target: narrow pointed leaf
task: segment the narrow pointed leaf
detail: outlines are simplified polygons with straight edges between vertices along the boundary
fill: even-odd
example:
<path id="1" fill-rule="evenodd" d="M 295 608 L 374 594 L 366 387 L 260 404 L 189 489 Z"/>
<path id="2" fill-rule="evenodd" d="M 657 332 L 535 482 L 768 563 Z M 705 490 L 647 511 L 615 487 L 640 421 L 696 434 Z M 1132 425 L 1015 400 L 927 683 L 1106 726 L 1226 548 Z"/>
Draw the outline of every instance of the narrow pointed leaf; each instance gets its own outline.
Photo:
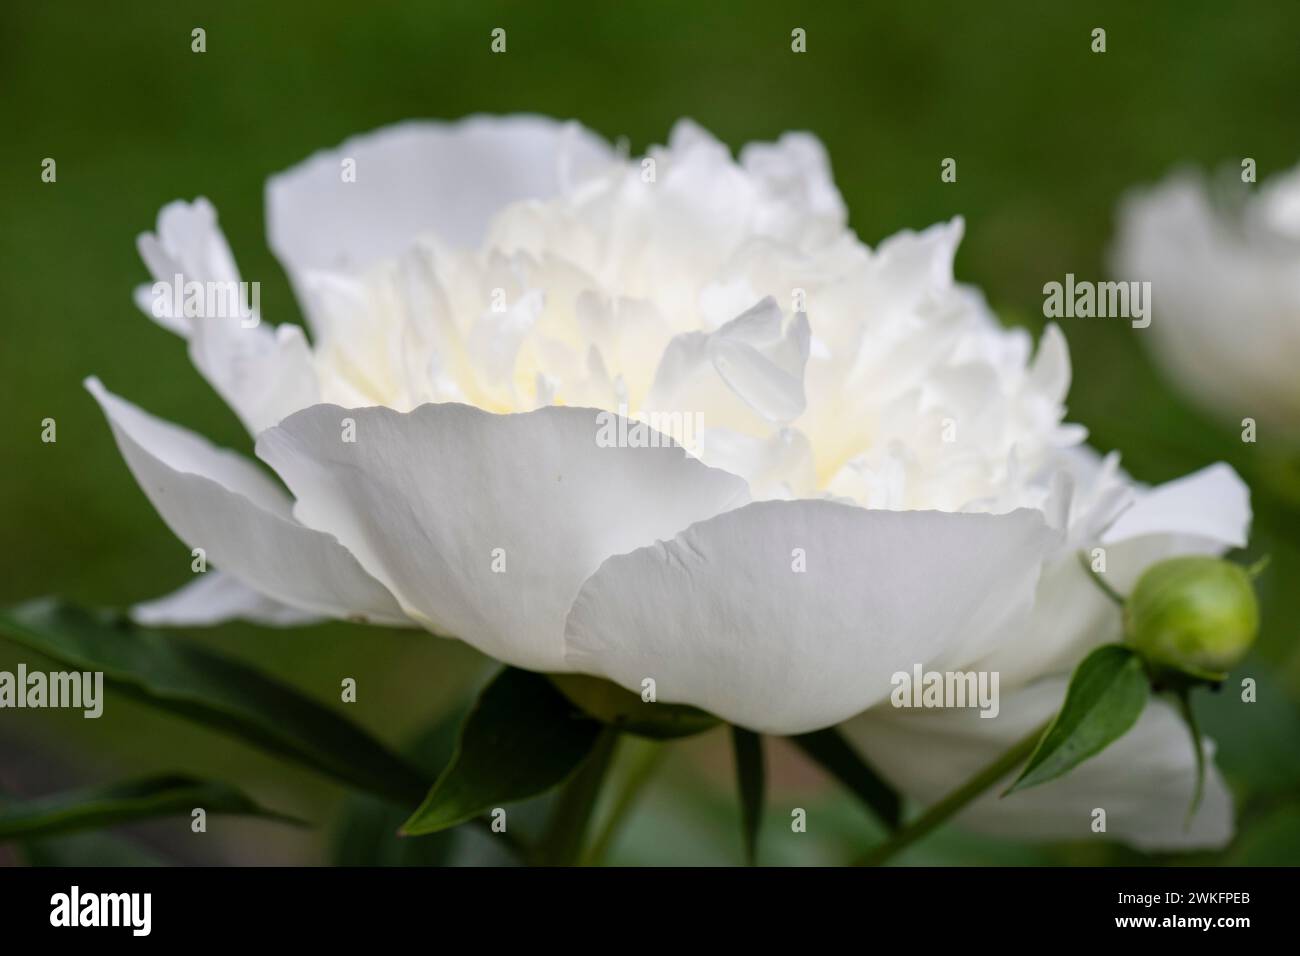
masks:
<path id="1" fill-rule="evenodd" d="M 6 799 L 0 805 L 0 840 L 20 838 L 33 839 L 167 816 L 188 815 L 197 807 L 209 814 L 231 814 L 255 816 L 301 825 L 301 821 L 263 808 L 231 785 L 179 775 L 170 775 L 138 779 L 105 786 L 74 790 L 30 800 Z"/>
<path id="2" fill-rule="evenodd" d="M 902 805 L 898 793 L 875 772 L 834 727 L 788 738 L 815 762 L 860 799 L 889 830 L 896 830 L 901 823 Z"/>
<path id="3" fill-rule="evenodd" d="M 236 737 L 333 777 L 355 788 L 409 804 L 421 798 L 429 779 L 355 724 L 297 690 L 229 658 L 158 632 L 141 629 L 112 614 L 87 611 L 56 599 L 45 598 L 0 611 L 0 633 L 23 646 L 80 671 L 103 671 L 105 684 L 133 698 Z"/>
<path id="4" fill-rule="evenodd" d="M 1129 730 L 1141 715 L 1149 694 L 1148 680 L 1140 657 L 1126 646 L 1111 644 L 1096 649 L 1078 665 L 1072 677 L 1061 709 L 1042 737 L 1020 776 L 1006 793 L 1034 786 L 1059 777 L 1102 750 Z"/>
<path id="5" fill-rule="evenodd" d="M 758 834 L 763 812 L 765 781 L 765 772 L 761 737 L 753 732 L 732 726 L 733 749 L 736 763 L 738 791 L 740 800 L 742 831 L 747 865 L 755 865 L 757 860 Z"/>
<path id="6" fill-rule="evenodd" d="M 453 759 L 401 830 L 406 836 L 434 833 L 459 824 L 502 805 L 538 795 L 567 780 L 589 755 L 602 729 L 602 724 L 579 711 L 545 676 L 507 667 L 487 686 L 462 727 Z"/>

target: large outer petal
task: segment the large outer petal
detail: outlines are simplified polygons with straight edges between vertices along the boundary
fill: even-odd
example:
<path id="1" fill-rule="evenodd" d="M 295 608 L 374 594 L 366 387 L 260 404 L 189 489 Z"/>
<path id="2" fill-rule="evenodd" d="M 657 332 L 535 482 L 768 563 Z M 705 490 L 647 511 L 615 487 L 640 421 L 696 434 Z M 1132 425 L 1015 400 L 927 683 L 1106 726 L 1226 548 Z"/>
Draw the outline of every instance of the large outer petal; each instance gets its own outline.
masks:
<path id="1" fill-rule="evenodd" d="M 1220 775 L 1211 763 L 1200 808 L 1188 827 L 1183 826 L 1194 787 L 1194 754 L 1188 731 L 1172 708 L 1158 700 L 1151 702 L 1136 725 L 1116 742 L 1060 779 L 1000 798 L 1012 775 L 955 817 L 958 824 L 974 831 L 1019 839 L 1119 839 L 1146 850 L 1221 847 L 1232 837 L 1232 800 Z M 900 710 L 885 703 L 843 725 L 843 729 L 863 754 L 898 789 L 928 805 L 948 794 L 1053 715 L 1065 696 L 1066 680 L 1052 678 L 1001 696 L 998 716 L 984 719 L 976 709 Z M 1094 807 L 1106 809 L 1107 837 L 1091 832 Z M 1212 743 L 1206 742 L 1207 760 L 1213 757 Z"/>
<path id="2" fill-rule="evenodd" d="M 172 531 L 191 548 L 203 548 L 209 561 L 254 590 L 291 607 L 328 616 L 399 625 L 410 624 L 385 588 L 364 572 L 353 556 L 331 536 L 303 526 L 293 520 L 289 496 L 253 463 L 229 451 L 219 449 L 196 434 L 156 418 L 107 391 L 96 378 L 85 382 L 107 417 L 120 450 L 141 487 Z"/>
<path id="3" fill-rule="evenodd" d="M 589 409 L 550 406 L 526 414 L 498 415 L 460 404 L 427 404 L 405 414 L 379 407 L 350 410 L 323 404 L 293 415 L 258 438 L 257 453 L 283 477 L 299 501 L 294 512 L 304 523 L 335 535 L 398 599 L 407 613 L 435 632 L 456 636 L 504 662 L 537 670 L 566 670 L 563 652 L 564 619 L 581 584 L 608 556 L 636 548 L 749 500 L 744 481 L 687 457 L 680 448 L 600 447 L 600 423 L 617 417 Z M 355 420 L 355 442 L 341 441 L 341 421 Z"/>
<path id="4" fill-rule="evenodd" d="M 351 138 L 335 149 L 320 152 L 268 181 L 266 197 L 270 246 L 296 281 L 309 270 L 352 271 L 400 254 L 417 235 L 434 234 L 455 246 L 474 247 L 482 240 L 492 217 L 509 203 L 529 199 L 547 199 L 614 159 L 608 144 L 580 126 L 530 114 L 503 117 L 473 116 L 457 122 L 409 121 Z M 343 181 L 343 160 L 355 160 L 355 182 Z"/>
<path id="5" fill-rule="evenodd" d="M 773 733 L 801 733 L 844 720 L 887 696 L 893 672 L 977 655 L 1022 621 L 1030 603 L 1043 556 L 1054 540 L 1038 511 L 1022 510 L 1004 515 L 872 511 L 827 500 L 758 502 L 691 527 L 673 539 L 610 558 L 583 587 L 570 613 L 566 636 L 569 666 L 638 689 L 645 678 L 655 679 L 658 700 L 698 705 L 742 726 Z M 807 570 L 795 571 L 800 548 Z"/>

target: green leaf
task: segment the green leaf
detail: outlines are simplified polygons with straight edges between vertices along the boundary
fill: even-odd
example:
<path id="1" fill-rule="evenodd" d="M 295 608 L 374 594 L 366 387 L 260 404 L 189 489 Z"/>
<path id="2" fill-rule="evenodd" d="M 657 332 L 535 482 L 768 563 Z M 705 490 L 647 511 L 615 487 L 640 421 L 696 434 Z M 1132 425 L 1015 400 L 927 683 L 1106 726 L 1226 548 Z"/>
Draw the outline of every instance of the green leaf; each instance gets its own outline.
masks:
<path id="1" fill-rule="evenodd" d="M 641 696 L 602 678 L 579 674 L 554 674 L 549 677 L 568 699 L 588 714 L 624 732 L 651 739 L 662 740 L 691 736 L 713 728 L 721 722 L 718 718 L 693 706 L 644 701 Z"/>
<path id="2" fill-rule="evenodd" d="M 1042 737 L 1020 776 L 1004 795 L 1049 781 L 1063 775 L 1119 738 L 1136 723 L 1146 703 L 1149 691 L 1148 682 L 1140 657 L 1124 645 L 1110 644 L 1096 649 L 1080 663 L 1073 674 L 1061 709 Z"/>
<path id="3" fill-rule="evenodd" d="M 463 725 L 453 759 L 401 830 L 406 836 L 434 833 L 459 824 L 503 804 L 536 796 L 565 781 L 583 762 L 595 744 L 603 725 L 578 711 L 545 676 L 507 667 L 489 683 Z"/>
<path id="4" fill-rule="evenodd" d="M 92 829 L 159 817 L 191 813 L 194 808 L 202 808 L 209 814 L 232 814 L 256 816 L 301 825 L 301 821 L 264 809 L 240 791 L 226 784 L 177 775 L 146 778 L 109 785 L 64 792 L 32 800 L 6 800 L 0 806 L 0 840 L 19 838 L 43 838 L 75 831 Z"/>
<path id="5" fill-rule="evenodd" d="M 742 831 L 747 865 L 755 865 L 757 858 L 758 833 L 763 812 L 765 777 L 761 736 L 733 725 L 732 737 L 741 810 Z"/>
<path id="6" fill-rule="evenodd" d="M 112 614 L 87 611 L 56 599 L 44 598 L 0 612 L 0 631 L 19 644 L 76 669 L 103 672 L 105 684 L 136 699 L 242 739 L 261 748 L 331 776 L 345 784 L 410 805 L 424 793 L 429 779 L 350 721 L 293 688 L 237 662 L 197 646 L 156 632 L 141 629 Z"/>
<path id="7" fill-rule="evenodd" d="M 861 799 L 880 821 L 890 830 L 896 830 L 901 823 L 902 803 L 898 793 L 876 773 L 849 744 L 835 727 L 788 738 L 815 762 Z"/>

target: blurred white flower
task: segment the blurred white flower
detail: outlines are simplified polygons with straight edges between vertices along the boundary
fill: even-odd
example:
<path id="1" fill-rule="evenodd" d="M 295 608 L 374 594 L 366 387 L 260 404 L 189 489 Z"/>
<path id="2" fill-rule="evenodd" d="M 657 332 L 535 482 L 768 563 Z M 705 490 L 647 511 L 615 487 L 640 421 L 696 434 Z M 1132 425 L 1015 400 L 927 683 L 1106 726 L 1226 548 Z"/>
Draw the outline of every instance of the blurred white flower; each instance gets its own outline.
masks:
<path id="1" fill-rule="evenodd" d="M 1117 636 L 1118 617 L 1075 563 L 1078 547 L 1106 545 L 1117 583 L 1162 555 L 1243 545 L 1250 511 L 1244 486 L 1224 465 L 1148 492 L 1082 446 L 1084 430 L 1062 422 L 1071 369 L 1062 333 L 1050 326 L 1036 352 L 1026 332 L 1001 328 L 979 294 L 951 277 L 961 219 L 866 248 L 850 230 L 821 145 L 806 133 L 743 149 L 738 160 L 701 128 L 684 121 L 643 159 L 628 159 L 582 128 L 535 117 L 474 118 L 457 123 L 408 123 L 356 138 L 269 181 L 269 237 L 303 305 L 312 342 L 296 326 L 163 316 L 158 321 L 186 338 L 195 364 L 240 416 L 289 495 L 257 465 L 130 405 L 90 379 L 131 468 L 166 522 L 222 574 L 135 610 L 149 623 L 202 623 L 237 615 L 284 624 L 310 614 L 427 627 L 525 669 L 596 673 L 634 690 L 653 678 L 659 701 L 692 703 L 754 730 L 795 734 L 855 717 L 851 733 L 906 788 L 925 798 L 960 779 L 970 759 L 947 761 L 945 739 L 972 740 L 966 756 L 1000 744 L 1010 720 L 942 721 L 887 712 L 891 674 L 912 667 L 1001 670 L 1005 712 L 1017 716 L 1049 699 L 1039 679 L 1066 672 L 1092 645 Z M 211 207 L 204 200 L 168 205 L 140 249 L 155 278 L 229 282 L 240 279 Z M 1111 827 L 1128 836 L 1168 809 L 1163 790 L 1191 774 L 1192 754 L 1184 734 L 1154 707 L 1139 727 L 1143 761 L 1118 784 L 1140 807 Z M 698 421 L 698 459 L 665 442 L 600 442 L 601 421 L 620 408 L 646 422 Z M 1221 842 L 1231 825 L 1226 794 L 1215 775 L 1193 838 Z M 931 726 L 937 751 L 888 748 Z M 993 813 L 1029 806 L 1018 793 Z"/>
<path id="2" fill-rule="evenodd" d="M 1220 419 L 1239 425 L 1244 418 L 1257 420 L 1262 433 L 1300 440 L 1300 394 L 1296 370 L 1300 363 L 1300 171 L 1299 167 L 1256 186 L 1243 185 L 1235 175 L 1210 183 L 1192 171 L 1178 172 L 1153 189 L 1132 193 L 1120 206 L 1118 232 L 1112 255 L 1112 272 L 1123 279 L 1151 281 L 1156 319 L 1143 337 L 1170 378 L 1189 398 Z"/>

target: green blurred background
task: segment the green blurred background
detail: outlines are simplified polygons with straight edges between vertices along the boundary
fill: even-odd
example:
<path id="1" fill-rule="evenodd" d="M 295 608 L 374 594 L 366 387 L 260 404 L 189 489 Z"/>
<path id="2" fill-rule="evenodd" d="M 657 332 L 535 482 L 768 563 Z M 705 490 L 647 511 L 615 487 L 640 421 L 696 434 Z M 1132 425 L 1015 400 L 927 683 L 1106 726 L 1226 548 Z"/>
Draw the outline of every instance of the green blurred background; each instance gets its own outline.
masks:
<path id="1" fill-rule="evenodd" d="M 91 605 L 121 606 L 171 590 L 189 579 L 189 556 L 138 491 L 80 380 L 91 372 L 144 408 L 246 451 L 248 436 L 188 363 L 182 343 L 136 311 L 130 290 L 147 277 L 133 243 L 169 199 L 210 197 L 245 277 L 261 280 L 263 313 L 271 321 L 300 321 L 284 275 L 264 244 L 264 178 L 354 133 L 406 118 L 525 111 L 575 118 L 638 152 L 665 138 L 676 117 L 692 116 L 733 147 L 805 128 L 825 141 L 855 229 L 865 242 L 962 213 L 968 222 L 957 275 L 981 286 L 1007 322 L 1041 328 L 1042 283 L 1069 273 L 1100 278 L 1118 196 L 1186 161 L 1208 168 L 1254 156 L 1261 179 L 1300 160 L 1295 98 L 1300 89 L 1300 5 L 1280 3 L 708 3 L 669 0 L 591 4 L 496 2 L 317 3 L 0 4 L 0 374 L 5 406 L 0 443 L 0 603 L 56 591 Z M 1259 680 L 1259 703 L 1243 706 L 1230 691 L 1199 702 L 1240 805 L 1241 835 L 1224 853 L 1176 861 L 1300 862 L 1300 587 L 1300 483 L 1293 454 L 1207 422 L 1161 383 L 1126 323 L 1064 319 L 1076 369 L 1069 414 L 1142 481 L 1162 481 L 1224 458 L 1252 484 L 1257 523 L 1250 553 L 1274 557 L 1262 584 L 1265 627 L 1258 652 L 1242 669 Z M 174 769 L 235 781 L 273 807 L 337 822 L 343 791 L 234 742 L 111 696 L 100 721 L 67 712 L 0 711 L 0 787 L 23 795 Z M 395 745 L 464 707 L 493 666 L 469 648 L 416 633 L 336 625 L 291 632 L 231 626 L 187 635 L 259 666 L 330 702 L 343 676 L 357 677 L 361 695 L 346 713 Z M 615 862 L 732 863 L 742 858 L 726 736 L 719 731 L 672 748 L 612 857 Z M 398 852 L 387 829 L 296 831 L 262 822 L 230 820 L 191 840 L 186 820 L 129 828 L 110 837 L 65 838 L 34 849 L 37 860 L 315 863 Z M 865 815 L 783 743 L 773 741 L 764 861 L 829 863 L 849 860 L 874 837 Z M 1019 847 L 947 830 L 902 857 L 910 863 L 1127 863 L 1147 859 L 1109 843 Z M 462 838 L 443 859 L 491 861 L 482 839 Z M 47 666 L 0 639 L 0 668 Z M 790 835 L 789 807 L 809 808 L 809 833 Z M 958 183 L 940 183 L 939 161 L 958 158 Z M 508 30 L 508 54 L 489 53 L 489 32 Z M 40 182 L 42 158 L 57 159 L 58 183 Z M 808 53 L 790 52 L 792 28 L 807 30 Z M 39 441 L 43 418 L 57 419 L 57 444 Z M 207 53 L 190 52 L 190 30 L 207 30 Z M 1090 52 L 1090 31 L 1107 29 L 1107 53 Z"/>

